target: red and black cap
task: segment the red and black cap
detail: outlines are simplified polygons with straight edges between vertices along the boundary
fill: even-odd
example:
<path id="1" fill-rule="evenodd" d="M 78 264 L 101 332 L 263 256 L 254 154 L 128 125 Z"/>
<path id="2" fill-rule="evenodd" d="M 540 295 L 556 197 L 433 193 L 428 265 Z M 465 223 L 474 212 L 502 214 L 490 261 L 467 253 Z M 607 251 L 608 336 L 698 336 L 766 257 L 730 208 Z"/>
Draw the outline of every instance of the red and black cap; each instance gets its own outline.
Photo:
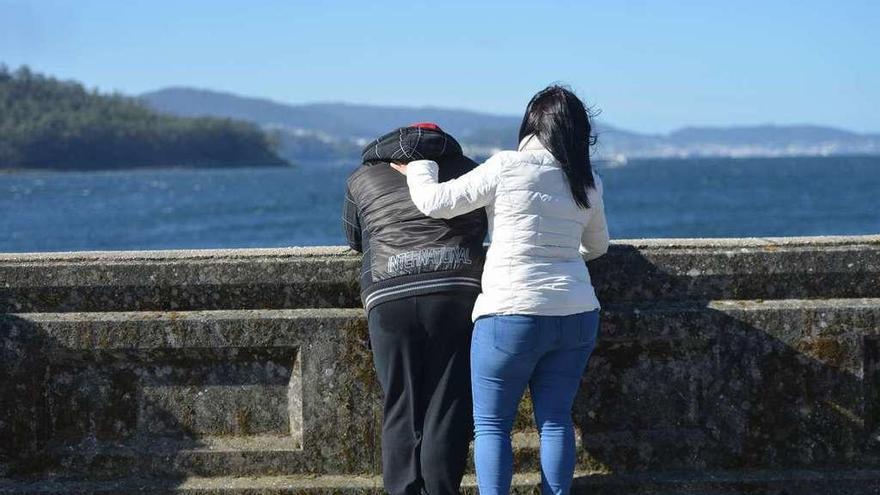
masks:
<path id="1" fill-rule="evenodd" d="M 460 144 L 451 136 L 443 131 L 438 124 L 430 122 L 419 122 L 406 127 L 399 128 L 380 137 L 363 148 L 362 162 L 390 162 L 394 161 L 405 162 L 422 159 L 429 159 L 437 161 L 447 158 L 462 156 L 462 150 Z"/>

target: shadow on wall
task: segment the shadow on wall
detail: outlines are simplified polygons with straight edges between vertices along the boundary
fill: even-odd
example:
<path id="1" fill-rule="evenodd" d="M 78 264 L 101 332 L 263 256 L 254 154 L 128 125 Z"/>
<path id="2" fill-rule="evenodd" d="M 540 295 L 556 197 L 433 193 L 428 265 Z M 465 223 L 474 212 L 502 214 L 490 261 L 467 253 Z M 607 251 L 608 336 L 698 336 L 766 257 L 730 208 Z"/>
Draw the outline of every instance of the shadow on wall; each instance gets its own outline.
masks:
<path id="1" fill-rule="evenodd" d="M 814 310 L 782 302 L 742 302 L 717 303 L 693 300 L 656 302 L 642 300 L 612 304 L 605 307 L 599 342 L 584 377 L 573 415 L 584 446 L 579 466 L 612 473 L 667 470 L 695 470 L 866 467 L 869 453 L 880 454 L 875 431 L 880 424 L 880 369 L 878 337 L 870 334 L 872 321 L 861 321 L 858 312 Z M 672 293 L 687 293 L 692 280 L 670 275 L 658 269 L 635 248 L 625 246 L 629 271 Z M 599 287 L 604 283 L 602 266 L 592 269 Z"/>
<path id="2" fill-rule="evenodd" d="M 38 455 L 45 449 L 48 439 L 47 430 L 44 426 L 48 423 L 45 376 L 48 370 L 41 358 L 44 341 L 30 323 L 10 315 L 0 314 L 0 361 L 0 440 L 0 478 L 33 469 Z"/>
<path id="3" fill-rule="evenodd" d="M 138 381 L 149 374 L 162 378 L 162 372 L 144 365 L 135 353 L 98 351 L 72 351 L 45 331 L 43 327 L 27 320 L 7 314 L 0 316 L 0 340 L 8 344 L 3 352 L 0 392 L 4 398 L 4 407 L 0 421 L 0 434 L 5 439 L 0 446 L 0 460 L 5 469 L 4 476 L 18 477 L 62 475 L 66 478 L 101 479 L 148 472 L 156 469 L 169 472 L 171 476 L 165 478 L 172 486 L 183 479 L 171 466 L 164 466 L 148 457 L 140 457 L 137 447 L 147 445 L 160 457 L 173 455 L 179 449 L 200 446 L 191 428 L 170 411 L 148 399 L 138 389 Z M 153 421 L 144 421 L 145 415 Z"/>
<path id="4" fill-rule="evenodd" d="M 13 315 L 0 315 L 0 342 L 4 342 L 0 367 L 0 394 L 3 398 L 0 422 L 0 477 L 59 476 L 71 479 L 109 479 L 136 476 L 159 476 L 165 488 L 173 487 L 189 474 L 212 474 L 221 460 L 195 455 L 179 455 L 182 451 L 196 452 L 203 447 L 213 447 L 210 438 L 234 438 L 278 434 L 290 439 L 287 392 L 295 359 L 288 349 L 261 349 L 257 351 L 226 349 L 74 350 L 56 339 L 40 325 Z"/>
<path id="5" fill-rule="evenodd" d="M 186 477 L 239 476 L 378 472 L 378 401 L 370 363 L 362 341 L 368 335 L 363 322 L 342 309 L 340 314 L 308 313 L 258 314 L 237 318 L 211 313 L 156 315 L 31 314 L 25 317 L 0 313 L 0 339 L 3 356 L 0 380 L 0 439 L 0 464 L 3 478 L 58 478 L 74 480 L 110 480 L 111 491 L 138 491 L 137 478 L 151 478 L 150 490 L 177 487 Z"/>

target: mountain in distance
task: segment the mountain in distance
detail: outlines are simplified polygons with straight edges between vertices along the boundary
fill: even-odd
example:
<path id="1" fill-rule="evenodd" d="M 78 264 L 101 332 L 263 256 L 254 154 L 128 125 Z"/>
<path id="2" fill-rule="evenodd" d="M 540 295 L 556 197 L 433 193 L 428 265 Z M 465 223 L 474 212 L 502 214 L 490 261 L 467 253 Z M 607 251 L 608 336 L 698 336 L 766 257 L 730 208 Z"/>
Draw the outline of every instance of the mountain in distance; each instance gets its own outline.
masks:
<path id="1" fill-rule="evenodd" d="M 345 164 L 358 159 L 362 146 L 376 137 L 402 125 L 423 121 L 436 122 L 460 141 L 468 154 L 482 159 L 499 150 L 514 148 L 521 117 L 490 114 L 472 111 L 426 107 L 383 106 L 340 103 L 287 104 L 260 98 L 245 97 L 229 93 L 182 87 L 172 87 L 140 95 L 141 100 L 157 111 L 188 117 L 210 116 L 249 121 L 273 132 L 279 144 L 279 153 L 286 159 L 299 163 L 338 161 Z M 880 135 L 856 133 L 834 128 L 808 125 L 787 126 L 687 127 L 665 134 L 644 134 L 616 128 L 600 121 L 596 124 L 599 143 L 596 149 L 597 159 L 614 165 L 635 158 L 744 157 L 815 156 L 857 154 L 880 155 Z"/>
<path id="2" fill-rule="evenodd" d="M 322 103 L 295 105 L 284 104 L 265 99 L 238 96 L 233 94 L 187 88 L 169 88 L 141 95 L 141 98 L 156 110 L 184 116 L 202 116 L 206 114 L 215 114 L 264 124 L 311 130 L 334 136 L 372 140 L 380 134 L 416 120 L 436 120 L 460 134 L 468 133 L 483 128 L 492 129 L 518 123 L 518 119 L 512 117 L 492 115 L 468 111 L 442 109 L 429 107 L 417 108 L 361 105 L 345 103 Z"/>

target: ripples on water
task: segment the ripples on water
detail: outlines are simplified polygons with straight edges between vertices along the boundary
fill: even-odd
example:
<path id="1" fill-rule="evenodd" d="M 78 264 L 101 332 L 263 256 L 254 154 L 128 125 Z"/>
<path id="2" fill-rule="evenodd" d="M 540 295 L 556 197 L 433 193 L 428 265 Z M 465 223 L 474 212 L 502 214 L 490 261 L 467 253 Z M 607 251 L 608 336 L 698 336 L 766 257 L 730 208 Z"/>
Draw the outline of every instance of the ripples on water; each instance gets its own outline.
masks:
<path id="1" fill-rule="evenodd" d="M 36 173 L 0 175 L 0 252 L 293 246 L 343 244 L 340 215 L 345 180 L 350 168 L 309 166 L 297 169 L 169 170 L 48 174 Z M 816 158 L 660 160 L 632 161 L 624 167 L 601 169 L 606 189 L 605 203 L 613 238 L 664 237 L 721 237 L 880 233 L 880 207 L 877 202 L 880 185 L 880 157 Z"/>

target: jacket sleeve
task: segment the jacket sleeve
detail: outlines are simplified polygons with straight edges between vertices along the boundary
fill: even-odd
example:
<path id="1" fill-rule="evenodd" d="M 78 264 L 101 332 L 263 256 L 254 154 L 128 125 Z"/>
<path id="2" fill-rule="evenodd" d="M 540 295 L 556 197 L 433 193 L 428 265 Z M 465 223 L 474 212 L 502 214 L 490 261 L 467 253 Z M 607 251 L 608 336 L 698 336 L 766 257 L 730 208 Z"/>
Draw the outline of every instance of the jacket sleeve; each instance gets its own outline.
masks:
<path id="1" fill-rule="evenodd" d="M 503 160 L 496 155 L 462 176 L 442 183 L 438 182 L 438 164 L 430 160 L 419 160 L 410 162 L 407 167 L 407 182 L 412 200 L 416 206 L 423 214 L 435 218 L 452 218 L 486 206 L 492 203 L 501 173 Z"/>
<path id="2" fill-rule="evenodd" d="M 361 226 L 359 212 L 357 205 L 353 199 L 349 188 L 347 188 L 343 208 L 343 226 L 348 244 L 352 249 L 363 253 Z"/>
<path id="3" fill-rule="evenodd" d="M 592 198 L 590 207 L 593 211 L 591 216 L 582 233 L 580 252 L 587 262 L 597 258 L 608 252 L 609 242 L 609 236 L 604 209 L 603 194 L 603 187 L 600 179 L 596 177 L 596 189 L 598 193 Z"/>

